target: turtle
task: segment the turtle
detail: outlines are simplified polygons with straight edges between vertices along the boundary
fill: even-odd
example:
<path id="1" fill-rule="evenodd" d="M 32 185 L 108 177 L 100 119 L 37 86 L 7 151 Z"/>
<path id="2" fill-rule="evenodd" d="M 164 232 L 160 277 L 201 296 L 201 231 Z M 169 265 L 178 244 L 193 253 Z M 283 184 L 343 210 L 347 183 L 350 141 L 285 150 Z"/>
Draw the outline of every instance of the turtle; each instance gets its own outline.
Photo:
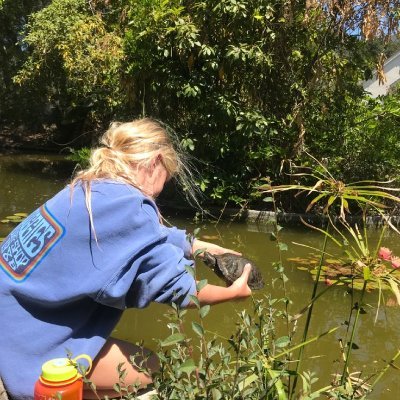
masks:
<path id="1" fill-rule="evenodd" d="M 203 259 L 204 263 L 208 266 L 221 278 L 227 283 L 230 284 L 240 277 L 246 264 L 248 263 L 252 265 L 252 268 L 248 280 L 248 286 L 253 290 L 262 289 L 265 284 L 258 268 L 251 260 L 232 253 L 226 253 L 219 255 L 214 255 L 208 252 L 204 252 Z"/>

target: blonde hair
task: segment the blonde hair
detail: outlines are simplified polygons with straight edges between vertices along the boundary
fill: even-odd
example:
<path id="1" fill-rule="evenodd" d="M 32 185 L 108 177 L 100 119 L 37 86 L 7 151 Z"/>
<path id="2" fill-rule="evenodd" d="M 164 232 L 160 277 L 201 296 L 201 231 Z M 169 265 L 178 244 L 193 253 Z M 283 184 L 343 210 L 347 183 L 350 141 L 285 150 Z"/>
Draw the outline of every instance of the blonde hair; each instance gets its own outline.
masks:
<path id="1" fill-rule="evenodd" d="M 176 177 L 190 203 L 199 205 L 197 200 L 198 188 L 194 185 L 193 169 L 182 150 L 175 134 L 164 125 L 157 121 L 147 118 L 143 118 L 124 123 L 118 122 L 112 123 L 109 128 L 100 139 L 100 146 L 92 150 L 88 168 L 79 171 L 71 182 L 71 194 L 78 183 L 83 186 L 85 193 L 85 199 L 92 227 L 94 227 L 91 206 L 91 182 L 96 180 L 109 179 L 120 181 L 141 189 L 136 180 L 135 169 L 139 167 L 150 167 L 151 162 L 159 155 L 169 177 Z"/>
<path id="2" fill-rule="evenodd" d="M 73 186 L 78 180 L 84 183 L 89 183 L 94 180 L 103 179 L 111 179 L 124 182 L 133 186 L 138 187 L 133 169 L 141 166 L 148 167 L 153 159 L 160 155 L 169 176 L 171 177 L 177 174 L 181 168 L 182 163 L 172 142 L 165 129 L 157 122 L 147 118 L 124 123 L 116 122 L 112 123 L 100 140 L 101 147 L 93 149 L 91 155 L 88 168 L 77 173 L 77 175 L 72 182 Z"/>

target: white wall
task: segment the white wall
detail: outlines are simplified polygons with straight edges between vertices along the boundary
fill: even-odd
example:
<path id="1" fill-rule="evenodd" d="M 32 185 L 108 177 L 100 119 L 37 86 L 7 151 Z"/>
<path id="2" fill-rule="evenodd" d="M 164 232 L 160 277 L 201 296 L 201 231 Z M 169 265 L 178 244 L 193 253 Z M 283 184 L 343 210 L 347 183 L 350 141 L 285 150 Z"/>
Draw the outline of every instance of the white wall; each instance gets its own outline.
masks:
<path id="1" fill-rule="evenodd" d="M 378 83 L 376 76 L 372 79 L 363 82 L 363 86 L 365 90 L 371 93 L 372 97 L 376 97 L 380 95 L 386 95 L 390 87 L 395 83 L 400 80 L 400 52 L 398 52 L 389 59 L 384 65 L 384 70 L 386 77 L 386 81 L 383 85 Z"/>

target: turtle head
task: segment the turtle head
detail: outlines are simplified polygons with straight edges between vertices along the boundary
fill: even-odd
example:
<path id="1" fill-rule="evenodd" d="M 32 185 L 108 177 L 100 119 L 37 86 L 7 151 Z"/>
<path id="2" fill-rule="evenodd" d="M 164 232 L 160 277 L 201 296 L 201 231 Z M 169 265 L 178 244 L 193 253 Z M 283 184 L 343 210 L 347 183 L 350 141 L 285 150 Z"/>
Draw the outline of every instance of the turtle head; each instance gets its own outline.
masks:
<path id="1" fill-rule="evenodd" d="M 203 256 L 203 260 L 206 265 L 212 267 L 216 266 L 216 258 L 212 254 L 208 252 L 204 252 Z"/>

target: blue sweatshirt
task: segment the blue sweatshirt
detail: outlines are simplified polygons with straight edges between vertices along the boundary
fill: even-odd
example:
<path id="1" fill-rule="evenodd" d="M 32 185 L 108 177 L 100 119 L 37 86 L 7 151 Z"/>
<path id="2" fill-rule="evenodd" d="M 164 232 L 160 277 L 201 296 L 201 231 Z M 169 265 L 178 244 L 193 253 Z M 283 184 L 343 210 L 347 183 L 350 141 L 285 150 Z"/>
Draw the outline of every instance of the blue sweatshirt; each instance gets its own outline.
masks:
<path id="1" fill-rule="evenodd" d="M 92 183 L 92 211 L 96 241 L 85 204 L 84 192 L 80 186 L 75 187 L 71 200 L 71 191 L 68 186 L 35 211 L 13 230 L 1 245 L 0 254 L 0 374 L 10 395 L 15 399 L 32 399 L 34 384 L 41 372 L 41 365 L 47 360 L 66 356 L 68 350 L 75 356 L 85 353 L 94 359 L 118 322 L 124 309 L 130 307 L 144 308 L 152 301 L 164 303 L 174 302 L 184 306 L 190 301 L 190 295 L 195 293 L 195 281 L 184 267 L 193 265 L 190 255 L 190 247 L 185 231 L 160 225 L 156 205 L 134 187 L 114 181 L 106 180 Z"/>

